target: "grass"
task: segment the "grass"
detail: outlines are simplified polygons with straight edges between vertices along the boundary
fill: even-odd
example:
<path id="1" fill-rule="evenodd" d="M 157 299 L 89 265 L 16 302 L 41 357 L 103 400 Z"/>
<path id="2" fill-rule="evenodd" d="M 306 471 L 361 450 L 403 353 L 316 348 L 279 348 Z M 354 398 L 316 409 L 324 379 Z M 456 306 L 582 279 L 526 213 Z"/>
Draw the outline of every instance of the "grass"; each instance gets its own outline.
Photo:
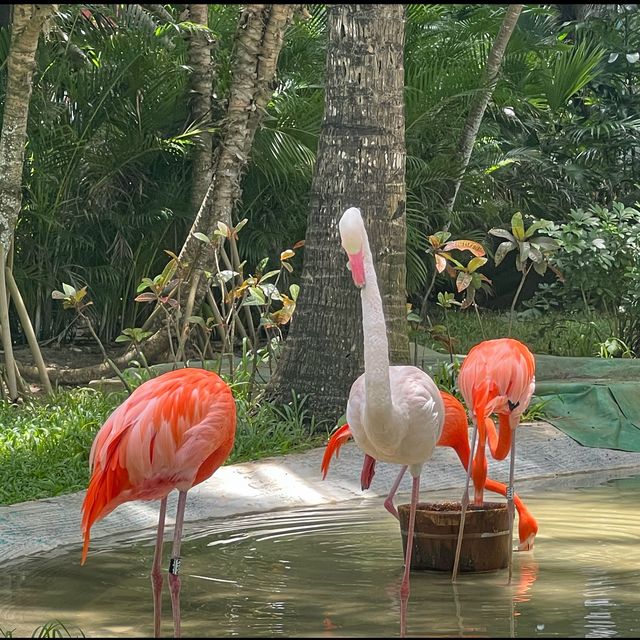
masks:
<path id="1" fill-rule="evenodd" d="M 89 476 L 88 456 L 94 436 L 108 415 L 121 401 L 124 396 L 120 394 L 107 394 L 88 388 L 81 388 L 57 393 L 46 399 L 28 399 L 22 404 L 15 405 L 5 401 L 0 403 L 0 490 L 0 504 L 11 504 L 23 501 L 54 496 L 86 488 Z"/>
<path id="2" fill-rule="evenodd" d="M 75 637 L 85 637 L 84 631 L 78 629 L 77 635 L 73 635 L 71 632 L 62 622 L 55 620 L 38 627 L 34 630 L 31 636 L 33 638 L 52 638 Z M 13 638 L 13 630 L 5 630 L 0 626 L 0 637 L 9 638 Z"/>
<path id="3" fill-rule="evenodd" d="M 29 399 L 19 406 L 0 401 L 0 499 L 0 503 L 5 505 L 64 494 L 85 489 L 89 479 L 88 457 L 96 433 L 107 417 L 127 397 L 124 392 L 107 394 L 91 388 L 79 388 L 58 393 L 46 399 Z M 303 401 L 295 398 L 287 405 L 278 409 L 267 403 L 251 404 L 240 394 L 237 398 L 238 421 L 235 446 L 226 464 L 241 462 L 305 450 L 326 443 L 326 437 L 307 413 Z"/>
<path id="4" fill-rule="evenodd" d="M 568 314 L 554 311 L 534 318 L 526 313 L 518 314 L 512 328 L 511 336 L 525 343 L 534 353 L 565 356 L 595 357 L 599 355 L 601 343 L 612 336 L 613 319 L 602 314 L 587 319 L 583 314 Z M 473 310 L 454 310 L 437 316 L 431 320 L 435 324 L 447 325 L 454 342 L 454 352 L 466 354 L 471 347 L 483 340 L 509 336 L 509 313 L 486 311 L 480 313 L 481 327 Z M 442 344 L 435 341 L 425 332 L 418 330 L 413 334 L 411 339 L 438 351 L 447 352 Z"/>

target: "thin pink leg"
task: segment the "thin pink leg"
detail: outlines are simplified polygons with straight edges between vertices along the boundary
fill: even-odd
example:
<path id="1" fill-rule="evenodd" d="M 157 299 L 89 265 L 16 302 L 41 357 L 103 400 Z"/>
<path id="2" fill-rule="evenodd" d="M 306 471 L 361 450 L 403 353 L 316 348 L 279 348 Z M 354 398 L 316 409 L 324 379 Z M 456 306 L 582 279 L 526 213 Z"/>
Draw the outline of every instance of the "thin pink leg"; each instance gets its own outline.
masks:
<path id="1" fill-rule="evenodd" d="M 420 475 L 413 477 L 412 493 L 410 509 L 410 513 L 405 554 L 405 565 L 404 574 L 400 590 L 401 606 L 401 635 L 404 637 L 406 633 L 406 621 L 407 607 L 410 590 L 409 576 L 411 568 L 411 562 L 416 512 L 419 499 Z"/>
<path id="2" fill-rule="evenodd" d="M 398 512 L 393 503 L 393 500 L 397 491 L 401 481 L 407 469 L 406 465 L 401 468 L 401 469 L 394 483 L 391 488 L 389 493 L 386 499 L 385 498 L 384 506 L 387 511 L 397 519 L 399 520 L 399 516 Z"/>
<path id="3" fill-rule="evenodd" d="M 514 511 L 514 481 L 515 451 L 516 428 L 512 428 L 512 437 L 510 457 L 510 463 L 509 486 L 507 490 L 507 504 L 509 519 L 509 549 L 508 572 L 508 584 L 511 584 L 512 578 L 513 535 L 514 521 L 515 514 Z"/>
<path id="4" fill-rule="evenodd" d="M 174 637 L 179 638 L 181 635 L 180 625 L 181 621 L 180 612 L 180 591 L 181 581 L 179 575 L 180 565 L 181 561 L 180 554 L 181 541 L 187 492 L 181 490 L 179 493 L 171 559 L 170 561 L 168 578 L 171 597 L 174 627 Z"/>
<path id="5" fill-rule="evenodd" d="M 452 573 L 452 583 L 455 583 L 457 577 L 463 536 L 466 513 L 469 501 L 469 489 L 471 469 L 473 465 L 474 453 L 478 431 L 478 428 L 474 417 L 473 425 L 472 439 L 470 449 L 470 461 L 467 466 L 467 470 L 465 487 L 461 501 L 461 513 L 459 529 L 454 562 Z"/>
<path id="6" fill-rule="evenodd" d="M 157 534 L 154 556 L 151 574 L 151 579 L 153 591 L 154 613 L 154 637 L 160 637 L 161 625 L 161 607 L 163 579 L 161 568 L 164 531 L 167 499 L 165 496 L 160 502 L 160 507 Z"/>

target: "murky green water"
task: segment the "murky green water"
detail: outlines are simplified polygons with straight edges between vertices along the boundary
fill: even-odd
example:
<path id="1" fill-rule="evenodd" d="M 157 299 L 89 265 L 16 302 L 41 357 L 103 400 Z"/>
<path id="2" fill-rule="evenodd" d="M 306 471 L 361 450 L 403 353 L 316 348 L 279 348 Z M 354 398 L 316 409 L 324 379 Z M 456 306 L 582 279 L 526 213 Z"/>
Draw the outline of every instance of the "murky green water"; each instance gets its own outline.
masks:
<path id="1" fill-rule="evenodd" d="M 337 506 L 263 514 L 210 522 L 207 529 L 184 539 L 182 557 L 182 615 L 184 636 L 296 637 L 382 637 L 399 635 L 400 604 L 398 594 L 403 562 L 399 524 L 382 508 L 382 498 Z M 461 574 L 455 587 L 446 573 L 412 572 L 406 635 L 425 636 L 542 637 L 637 637 L 640 632 L 640 477 L 613 480 L 599 486 L 521 494 L 541 526 L 534 551 L 514 554 L 513 584 L 507 585 L 507 570 L 486 574 Z M 35 558 L 5 569 L 0 584 L 0 628 L 27 635 L 43 623 L 57 617 L 71 629 L 81 628 L 87 636 L 151 636 L 153 612 L 149 576 L 153 543 L 152 539 L 114 546 L 95 541 L 86 566 L 79 567 L 80 546 L 61 556 Z M 172 636 L 169 594 L 164 588 L 163 634 Z"/>

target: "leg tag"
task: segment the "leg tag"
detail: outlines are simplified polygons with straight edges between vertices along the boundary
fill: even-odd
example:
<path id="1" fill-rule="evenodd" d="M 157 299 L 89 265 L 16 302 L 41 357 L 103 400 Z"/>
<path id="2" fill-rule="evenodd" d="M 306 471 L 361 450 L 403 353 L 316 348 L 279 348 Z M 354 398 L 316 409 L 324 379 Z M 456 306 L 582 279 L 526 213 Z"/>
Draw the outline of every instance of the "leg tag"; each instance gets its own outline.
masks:
<path id="1" fill-rule="evenodd" d="M 181 557 L 172 557 L 170 560 L 169 569 L 169 573 L 173 575 L 178 575 L 180 570 L 181 561 Z"/>

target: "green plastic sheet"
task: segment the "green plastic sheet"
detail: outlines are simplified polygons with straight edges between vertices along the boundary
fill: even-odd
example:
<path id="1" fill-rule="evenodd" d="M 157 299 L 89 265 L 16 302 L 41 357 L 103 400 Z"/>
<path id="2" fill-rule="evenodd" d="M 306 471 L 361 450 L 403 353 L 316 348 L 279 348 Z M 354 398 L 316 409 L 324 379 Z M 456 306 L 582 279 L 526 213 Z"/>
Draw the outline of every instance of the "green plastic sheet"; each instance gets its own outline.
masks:
<path id="1" fill-rule="evenodd" d="M 536 385 L 534 401 L 544 402 L 543 410 L 546 420 L 584 446 L 605 448 L 640 452 L 640 361 L 624 359 L 570 358 L 547 356 L 536 356 Z"/>
<path id="2" fill-rule="evenodd" d="M 543 355 L 536 355 L 536 382 L 535 393 L 532 403 L 543 402 L 544 419 L 584 446 L 640 452 L 640 359 L 613 359 L 566 357 Z M 449 356 L 426 350 L 422 356 L 422 367 L 432 371 L 442 363 L 447 361 Z M 460 361 L 465 356 L 456 356 Z"/>

